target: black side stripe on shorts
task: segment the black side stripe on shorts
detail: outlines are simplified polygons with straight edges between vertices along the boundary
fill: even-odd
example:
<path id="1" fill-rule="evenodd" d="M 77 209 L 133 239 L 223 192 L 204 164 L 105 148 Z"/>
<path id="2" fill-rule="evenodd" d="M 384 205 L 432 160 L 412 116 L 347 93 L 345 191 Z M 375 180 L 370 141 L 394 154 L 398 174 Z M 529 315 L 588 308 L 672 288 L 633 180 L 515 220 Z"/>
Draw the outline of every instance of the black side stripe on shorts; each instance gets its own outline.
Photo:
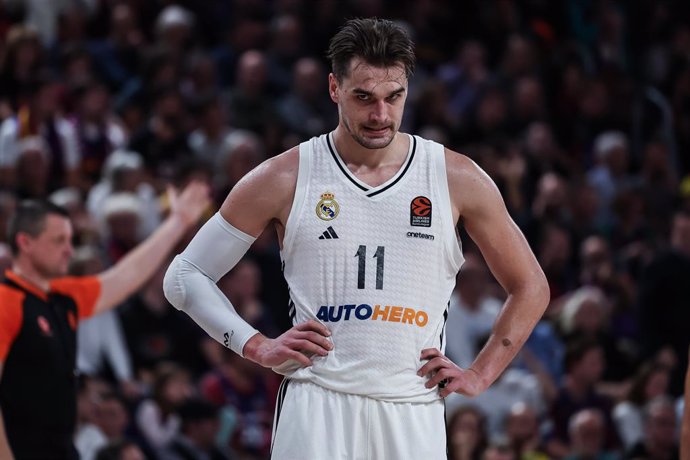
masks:
<path id="1" fill-rule="evenodd" d="M 275 432 L 276 434 L 284 399 L 286 394 L 290 379 L 284 378 L 279 387 L 277 398 L 276 408 L 275 419 L 273 430 L 274 435 L 271 441 L 271 454 L 275 440 Z"/>

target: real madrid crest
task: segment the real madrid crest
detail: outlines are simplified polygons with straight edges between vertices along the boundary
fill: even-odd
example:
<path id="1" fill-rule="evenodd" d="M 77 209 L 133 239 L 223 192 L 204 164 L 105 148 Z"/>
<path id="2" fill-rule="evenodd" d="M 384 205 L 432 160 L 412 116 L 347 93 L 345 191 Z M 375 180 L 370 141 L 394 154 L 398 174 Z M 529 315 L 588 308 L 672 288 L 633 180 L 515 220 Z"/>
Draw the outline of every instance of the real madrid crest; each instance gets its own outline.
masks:
<path id="1" fill-rule="evenodd" d="M 330 192 L 326 192 L 321 195 L 321 200 L 317 203 L 316 208 L 316 214 L 321 220 L 329 221 L 334 219 L 338 216 L 339 212 L 339 204 L 336 202 L 334 194 Z"/>

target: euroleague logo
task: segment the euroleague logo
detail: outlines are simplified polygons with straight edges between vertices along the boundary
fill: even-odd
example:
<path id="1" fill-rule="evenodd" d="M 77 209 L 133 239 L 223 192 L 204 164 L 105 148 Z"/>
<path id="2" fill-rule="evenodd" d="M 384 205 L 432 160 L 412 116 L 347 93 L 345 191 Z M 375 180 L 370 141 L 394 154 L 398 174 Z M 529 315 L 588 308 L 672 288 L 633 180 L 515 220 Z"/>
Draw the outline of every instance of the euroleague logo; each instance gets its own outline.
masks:
<path id="1" fill-rule="evenodd" d="M 432 211 L 432 204 L 429 198 L 422 196 L 417 196 L 411 201 L 410 208 L 410 225 L 417 227 L 431 227 Z"/>

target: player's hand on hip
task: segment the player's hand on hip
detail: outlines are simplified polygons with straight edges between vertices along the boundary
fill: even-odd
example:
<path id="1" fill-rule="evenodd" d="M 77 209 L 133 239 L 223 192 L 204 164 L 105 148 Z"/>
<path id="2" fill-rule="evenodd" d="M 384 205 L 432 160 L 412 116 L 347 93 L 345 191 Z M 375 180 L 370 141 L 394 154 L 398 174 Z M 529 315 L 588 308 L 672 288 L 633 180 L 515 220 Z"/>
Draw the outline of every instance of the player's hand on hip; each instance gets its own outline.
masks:
<path id="1" fill-rule="evenodd" d="M 449 359 L 436 348 L 432 348 L 422 350 L 420 359 L 428 361 L 416 372 L 420 376 L 429 376 L 429 380 L 425 384 L 425 388 L 432 388 L 439 385 L 439 392 L 441 397 L 445 397 L 452 393 L 456 392 L 471 397 L 476 396 L 484 390 L 482 380 L 478 373 L 472 369 L 463 369 L 459 367 Z"/>
<path id="2" fill-rule="evenodd" d="M 330 330 L 320 322 L 314 320 L 310 320 L 293 327 L 275 339 L 265 339 L 248 358 L 265 367 L 279 367 L 292 359 L 304 367 L 312 365 L 311 355 L 325 356 L 333 349 L 333 345 L 328 338 L 331 334 Z"/>

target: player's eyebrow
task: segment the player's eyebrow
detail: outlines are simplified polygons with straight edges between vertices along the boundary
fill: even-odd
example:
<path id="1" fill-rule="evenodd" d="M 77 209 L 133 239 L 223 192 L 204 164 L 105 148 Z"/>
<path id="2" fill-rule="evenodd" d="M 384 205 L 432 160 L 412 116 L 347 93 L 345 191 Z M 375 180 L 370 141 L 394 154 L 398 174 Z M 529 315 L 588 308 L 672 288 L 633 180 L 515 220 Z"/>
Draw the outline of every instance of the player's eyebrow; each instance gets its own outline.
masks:
<path id="1" fill-rule="evenodd" d="M 364 89 L 360 88 L 355 88 L 351 91 L 355 94 L 358 95 L 373 96 L 373 93 Z M 386 96 L 386 98 L 394 96 L 405 92 L 405 89 L 406 88 L 402 87 L 398 89 L 393 91 Z"/>

